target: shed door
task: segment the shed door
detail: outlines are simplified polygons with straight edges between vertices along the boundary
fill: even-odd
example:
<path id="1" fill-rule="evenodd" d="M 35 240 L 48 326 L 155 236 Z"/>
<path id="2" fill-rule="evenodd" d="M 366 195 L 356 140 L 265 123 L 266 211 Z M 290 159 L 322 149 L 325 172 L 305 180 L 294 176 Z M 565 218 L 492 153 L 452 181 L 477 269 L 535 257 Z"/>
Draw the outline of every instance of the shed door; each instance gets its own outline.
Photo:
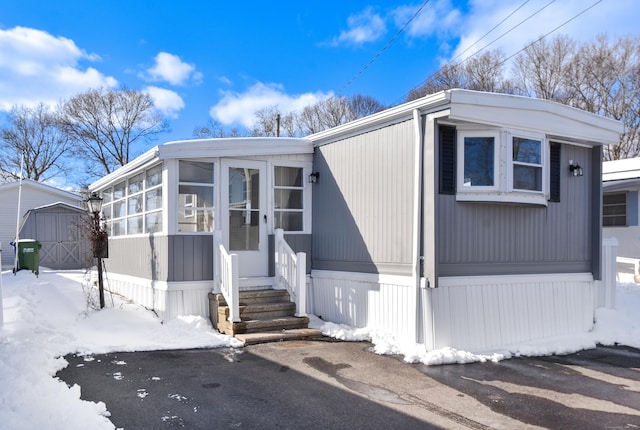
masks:
<path id="1" fill-rule="evenodd" d="M 238 255 L 239 265 L 239 273 L 240 277 L 263 276 L 268 276 L 268 248 L 266 198 L 266 163 L 258 161 L 224 159 L 222 163 L 222 188 L 221 192 L 222 208 L 222 222 L 225 244 L 230 252 Z"/>

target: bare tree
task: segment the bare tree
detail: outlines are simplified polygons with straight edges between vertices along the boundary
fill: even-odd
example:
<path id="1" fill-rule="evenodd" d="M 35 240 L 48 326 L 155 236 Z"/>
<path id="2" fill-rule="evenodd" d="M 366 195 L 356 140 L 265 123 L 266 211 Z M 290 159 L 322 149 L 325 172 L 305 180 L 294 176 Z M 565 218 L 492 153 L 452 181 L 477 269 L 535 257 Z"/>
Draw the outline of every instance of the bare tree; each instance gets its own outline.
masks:
<path id="1" fill-rule="evenodd" d="M 410 101 L 444 90 L 456 88 L 462 88 L 482 91 L 497 92 L 513 92 L 511 83 L 504 78 L 504 55 L 500 49 L 486 52 L 479 56 L 475 56 L 459 63 L 447 64 L 430 76 L 419 86 L 411 90 L 407 96 L 406 101 Z"/>
<path id="2" fill-rule="evenodd" d="M 570 104 L 581 109 L 624 122 L 626 130 L 622 136 L 619 144 L 604 150 L 604 158 L 608 160 L 633 157 L 640 155 L 640 143 L 638 138 L 640 111 L 640 43 L 640 39 L 627 37 L 610 42 L 607 36 L 601 35 L 593 42 L 581 46 L 575 57 L 567 84 L 572 94 Z"/>
<path id="3" fill-rule="evenodd" d="M 192 137 L 197 139 L 214 138 L 221 138 L 228 137 L 228 133 L 224 129 L 219 121 L 209 118 L 209 119 L 206 125 L 199 126 L 195 127 L 193 132 Z"/>
<path id="4" fill-rule="evenodd" d="M 379 112 L 385 109 L 386 107 L 373 97 L 360 94 L 356 94 L 348 98 L 349 107 L 352 113 L 355 118 L 362 118 L 369 115 Z"/>
<path id="5" fill-rule="evenodd" d="M 330 97 L 313 104 L 306 107 L 299 113 L 298 118 L 300 128 L 304 135 L 316 133 L 331 128 L 335 127 L 358 118 L 355 112 L 351 109 L 349 97 Z"/>
<path id="6" fill-rule="evenodd" d="M 282 113 L 277 106 L 270 106 L 261 109 L 254 113 L 256 120 L 251 131 L 251 136 L 272 136 L 270 137 L 280 136 L 295 137 L 300 135 L 297 126 L 295 113 L 291 112 L 287 113 Z"/>
<path id="7" fill-rule="evenodd" d="M 8 116 L 8 126 L 0 129 L 0 153 L 0 176 L 5 180 L 11 178 L 18 180 L 22 159 L 24 159 L 24 174 L 26 178 L 40 181 L 65 173 L 64 158 L 70 147 L 69 137 L 61 130 L 58 112 L 41 103 L 34 107 L 22 106 L 14 106 Z"/>
<path id="8" fill-rule="evenodd" d="M 504 53 L 499 49 L 488 51 L 479 56 L 475 56 L 466 61 L 464 67 L 468 89 L 490 92 L 502 92 L 500 93 L 510 92 L 511 85 L 504 77 Z"/>
<path id="9" fill-rule="evenodd" d="M 63 121 L 65 130 L 74 140 L 74 153 L 83 159 L 88 174 L 92 176 L 107 174 L 127 163 L 139 152 L 146 149 L 146 145 L 160 134 L 169 131 L 168 121 L 154 107 L 151 97 L 143 92 L 124 88 L 119 90 L 107 89 L 92 89 L 73 97 L 63 105 Z"/>
<path id="10" fill-rule="evenodd" d="M 512 70 L 513 81 L 517 92 L 523 95 L 561 102 L 567 104 L 571 99 L 570 89 L 568 85 L 569 75 L 576 50 L 576 42 L 566 36 L 560 35 L 548 43 L 544 38 L 529 46 L 520 54 L 516 57 Z"/>

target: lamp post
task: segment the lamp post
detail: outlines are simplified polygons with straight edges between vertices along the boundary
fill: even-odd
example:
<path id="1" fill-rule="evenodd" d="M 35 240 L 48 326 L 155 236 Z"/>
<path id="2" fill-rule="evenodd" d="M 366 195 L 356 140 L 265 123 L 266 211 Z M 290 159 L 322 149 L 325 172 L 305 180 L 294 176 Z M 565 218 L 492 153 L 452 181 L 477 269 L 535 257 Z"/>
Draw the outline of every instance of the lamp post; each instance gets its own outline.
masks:
<path id="1" fill-rule="evenodd" d="M 93 224 L 91 228 L 91 238 L 93 257 L 97 258 L 98 281 L 99 291 L 100 309 L 104 308 L 105 304 L 104 297 L 102 265 L 102 259 L 106 250 L 107 234 L 100 224 L 100 215 L 102 207 L 102 203 L 103 199 L 97 195 L 94 191 L 86 201 L 89 213 L 93 216 Z"/>

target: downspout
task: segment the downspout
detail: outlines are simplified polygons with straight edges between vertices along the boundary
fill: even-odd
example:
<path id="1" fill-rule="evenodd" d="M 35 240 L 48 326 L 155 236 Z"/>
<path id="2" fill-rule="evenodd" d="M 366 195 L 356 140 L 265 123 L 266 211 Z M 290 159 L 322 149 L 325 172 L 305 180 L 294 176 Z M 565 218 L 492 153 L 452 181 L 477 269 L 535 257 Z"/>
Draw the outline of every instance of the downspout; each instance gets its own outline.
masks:
<path id="1" fill-rule="evenodd" d="M 420 148 L 419 171 L 419 186 L 420 190 L 418 231 L 419 235 L 416 247 L 416 286 L 418 297 L 417 308 L 422 326 L 422 342 L 428 350 L 434 349 L 436 344 L 435 311 L 432 301 L 432 289 L 437 288 L 437 246 L 436 242 L 437 220 L 437 213 L 436 209 L 437 197 L 438 156 L 436 135 L 437 127 L 437 119 L 450 115 L 450 108 L 427 114 L 424 122 L 419 129 Z"/>
<path id="2" fill-rule="evenodd" d="M 414 177 L 413 210 L 412 222 L 413 226 L 412 248 L 413 252 L 412 259 L 412 274 L 415 287 L 414 333 L 413 337 L 416 343 L 424 343 L 425 334 L 420 332 L 419 327 L 424 327 L 423 318 L 424 298 L 422 292 L 423 253 L 422 250 L 422 217 L 423 195 L 423 130 L 421 116 L 419 109 L 413 109 L 414 136 Z"/>

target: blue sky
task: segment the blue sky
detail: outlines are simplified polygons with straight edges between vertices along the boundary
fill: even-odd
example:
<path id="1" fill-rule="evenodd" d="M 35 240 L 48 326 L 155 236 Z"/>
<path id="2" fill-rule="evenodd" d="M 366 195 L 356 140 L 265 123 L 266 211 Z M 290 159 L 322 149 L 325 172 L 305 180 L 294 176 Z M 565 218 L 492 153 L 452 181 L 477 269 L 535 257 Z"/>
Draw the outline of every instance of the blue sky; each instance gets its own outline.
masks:
<path id="1" fill-rule="evenodd" d="M 367 94 L 388 105 L 400 103 L 409 91 L 446 62 L 465 52 L 462 58 L 484 47 L 502 49 L 508 57 L 526 44 L 570 20 L 552 35 L 566 34 L 579 41 L 591 41 L 601 32 L 614 37 L 639 34 L 640 8 L 636 0 L 430 0 L 398 37 L 379 54 L 424 2 L 420 1 L 263 1 L 135 1 L 21 0 L 4 2 L 0 8 L 0 114 L 17 104 L 54 103 L 90 88 L 126 86 L 148 92 L 170 120 L 173 131 L 158 142 L 190 138 L 194 128 L 214 118 L 227 127 L 250 126 L 254 111 L 275 104 L 282 112 L 299 109 L 329 95 Z M 479 39 L 511 14 L 509 18 L 483 39 Z"/>

